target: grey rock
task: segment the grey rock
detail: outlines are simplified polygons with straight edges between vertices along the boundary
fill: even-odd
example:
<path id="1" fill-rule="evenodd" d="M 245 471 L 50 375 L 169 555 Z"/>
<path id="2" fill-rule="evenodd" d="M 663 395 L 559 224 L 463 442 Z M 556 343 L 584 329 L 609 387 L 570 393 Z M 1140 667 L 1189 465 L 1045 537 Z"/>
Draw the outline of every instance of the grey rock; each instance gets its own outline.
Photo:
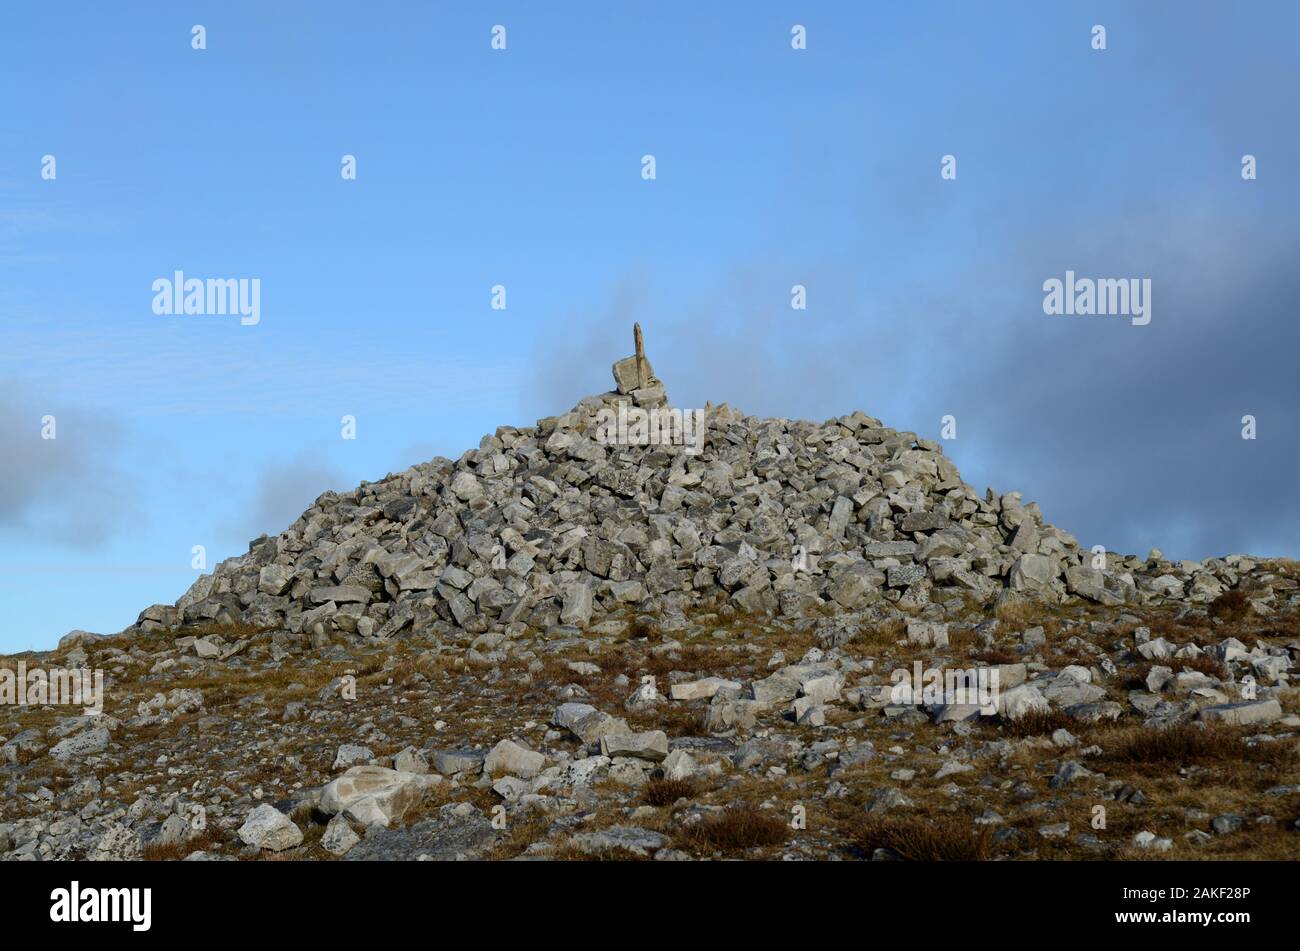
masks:
<path id="1" fill-rule="evenodd" d="M 621 826 L 615 826 L 597 831 L 580 833 L 572 837 L 573 846 L 588 854 L 595 854 L 625 852 L 635 856 L 646 856 L 665 846 L 667 841 L 663 835 L 654 831 L 637 827 Z"/>
<path id="2" fill-rule="evenodd" d="M 529 749 L 509 739 L 503 739 L 489 751 L 484 761 L 484 773 L 490 776 L 511 775 L 530 780 L 540 772 L 545 762 L 545 758 L 542 754 Z"/>
<path id="3" fill-rule="evenodd" d="M 1240 726 L 1266 725 L 1282 718 L 1282 708 L 1277 699 L 1268 699 L 1216 705 L 1202 709 L 1199 715 L 1201 720 L 1211 723 Z"/>
<path id="4" fill-rule="evenodd" d="M 344 861 L 452 861 L 481 859 L 502 836 L 479 811 L 464 803 L 442 806 L 437 816 L 420 821 L 408 827 L 373 830 L 344 856 Z"/>
<path id="5" fill-rule="evenodd" d="M 621 734 L 606 734 L 600 738 L 601 754 L 612 758 L 619 756 L 638 758 L 656 762 L 662 761 L 668 754 L 668 739 L 664 731 L 649 731 L 641 733 Z"/>
<path id="6" fill-rule="evenodd" d="M 264 803 L 253 809 L 238 830 L 237 834 L 241 840 L 250 846 L 270 851 L 280 851 L 297 846 L 303 841 L 302 832 L 292 820 L 271 805 Z"/>
<path id="7" fill-rule="evenodd" d="M 318 809 L 325 814 L 333 816 L 344 812 L 364 825 L 377 825 L 386 827 L 402 819 L 409 810 L 420 802 L 429 788 L 441 777 L 402 772 L 378 766 L 358 765 L 350 768 L 340 777 L 330 782 L 321 791 Z"/>
<path id="8" fill-rule="evenodd" d="M 477 773 L 482 770 L 485 757 L 485 752 L 476 750 L 436 750 L 433 755 L 433 769 L 444 776 L 448 776 L 463 772 Z"/>
<path id="9" fill-rule="evenodd" d="M 340 857 L 347 854 L 355 845 L 361 841 L 361 837 L 352 829 L 351 825 L 343 815 L 336 815 L 329 822 L 321 839 L 321 847 L 332 854 Z"/>
<path id="10" fill-rule="evenodd" d="M 96 840 L 86 856 L 89 861 L 127 861 L 139 859 L 142 851 L 139 836 L 126 826 L 119 823 L 111 823 L 108 827 Z"/>
<path id="11" fill-rule="evenodd" d="M 367 763 L 374 758 L 374 754 L 369 747 L 355 744 L 343 744 L 338 748 L 336 756 L 333 762 L 332 769 L 345 769 L 356 764 Z"/>
<path id="12" fill-rule="evenodd" d="M 76 760 L 102 752 L 108 749 L 110 741 L 109 731 L 103 727 L 90 729 L 63 740 L 50 749 L 50 757 L 61 760 Z"/>

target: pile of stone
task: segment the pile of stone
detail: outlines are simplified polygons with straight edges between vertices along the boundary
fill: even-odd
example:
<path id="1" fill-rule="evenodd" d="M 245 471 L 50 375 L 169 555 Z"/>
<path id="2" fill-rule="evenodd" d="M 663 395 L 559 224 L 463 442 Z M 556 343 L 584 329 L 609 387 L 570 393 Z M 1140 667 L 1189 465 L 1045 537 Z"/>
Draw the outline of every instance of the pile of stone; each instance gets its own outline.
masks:
<path id="1" fill-rule="evenodd" d="M 501 426 L 458 460 L 439 458 L 343 494 L 328 492 L 280 535 L 256 539 L 246 554 L 223 562 L 175 603 L 146 608 L 136 626 L 146 631 L 197 623 L 246 624 L 281 630 L 285 645 L 324 645 L 338 637 L 389 638 L 406 633 L 453 639 L 509 629 L 583 628 L 616 611 L 653 614 L 666 624 L 698 605 L 798 619 L 829 609 L 877 620 L 902 614 L 941 622 L 970 606 L 1026 598 L 1054 603 L 1077 598 L 1109 605 L 1178 601 L 1203 606 L 1234 587 L 1246 593 L 1248 609 L 1264 615 L 1280 606 L 1265 566 L 1247 556 L 1174 563 L 1155 550 L 1145 559 L 1081 548 L 1075 537 L 1044 522 L 1040 509 L 1016 493 L 973 492 L 936 442 L 891 429 L 861 411 L 819 423 L 748 417 L 725 405 L 705 407 L 702 452 L 680 444 L 629 445 L 610 440 L 599 419 L 620 406 L 667 413 L 667 395 L 645 356 L 637 328 L 637 354 L 613 365 L 616 388 L 529 427 Z"/>

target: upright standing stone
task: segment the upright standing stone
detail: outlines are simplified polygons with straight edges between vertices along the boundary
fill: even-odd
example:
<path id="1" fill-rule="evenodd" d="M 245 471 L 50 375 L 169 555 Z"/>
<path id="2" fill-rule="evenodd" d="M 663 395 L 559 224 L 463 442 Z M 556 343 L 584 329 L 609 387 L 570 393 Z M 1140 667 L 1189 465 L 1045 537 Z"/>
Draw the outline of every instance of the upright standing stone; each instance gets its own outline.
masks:
<path id="1" fill-rule="evenodd" d="M 634 349 L 638 382 L 638 389 L 644 388 L 651 382 L 652 376 L 648 362 L 645 355 L 643 337 L 639 323 L 634 323 Z"/>
<path id="2" fill-rule="evenodd" d="M 618 361 L 612 366 L 617 392 L 621 395 L 630 395 L 637 391 L 645 388 L 655 382 L 652 368 L 645 354 L 643 336 L 638 323 L 634 327 L 634 355 Z"/>

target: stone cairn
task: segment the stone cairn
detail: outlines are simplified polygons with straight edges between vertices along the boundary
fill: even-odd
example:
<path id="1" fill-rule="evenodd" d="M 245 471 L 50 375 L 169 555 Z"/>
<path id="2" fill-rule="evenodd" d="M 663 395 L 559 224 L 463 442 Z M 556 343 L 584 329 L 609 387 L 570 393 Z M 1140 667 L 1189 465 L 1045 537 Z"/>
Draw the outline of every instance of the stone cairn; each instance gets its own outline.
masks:
<path id="1" fill-rule="evenodd" d="M 638 406 L 647 408 L 666 405 L 667 397 L 663 383 L 655 377 L 650 363 L 645 354 L 642 330 L 639 323 L 635 323 L 633 328 L 634 336 L 634 355 L 618 361 L 613 365 L 613 373 L 616 387 L 615 394 L 621 397 L 631 396 L 633 402 Z"/>
<path id="2" fill-rule="evenodd" d="M 154 631 L 194 623 L 242 624 L 274 629 L 284 648 L 328 645 L 334 638 L 416 636 L 457 643 L 491 632 L 580 630 L 615 612 L 652 614 L 666 624 L 702 605 L 795 620 L 835 615 L 840 625 L 871 624 L 902 617 L 940 622 L 958 617 L 972 601 L 988 606 L 1020 598 L 1050 603 L 1081 599 L 1106 605 L 1185 602 L 1204 606 L 1231 587 L 1244 590 L 1258 614 L 1274 610 L 1278 603 L 1256 576 L 1265 566 L 1246 556 L 1171 563 L 1155 548 L 1146 558 L 1093 552 L 1044 520 L 1038 506 L 1014 492 L 976 494 L 936 442 L 890 428 L 860 411 L 820 423 L 750 417 L 724 404 L 708 408 L 701 447 L 694 455 L 678 445 L 609 445 L 598 439 L 598 416 L 620 401 L 648 408 L 667 405 L 667 396 L 646 355 L 640 326 L 635 326 L 633 355 L 613 363 L 614 389 L 528 427 L 500 426 L 457 460 L 437 458 L 345 493 L 326 492 L 285 531 L 253 540 L 247 553 L 228 559 L 197 581 L 174 605 L 152 605 L 134 627 Z"/>

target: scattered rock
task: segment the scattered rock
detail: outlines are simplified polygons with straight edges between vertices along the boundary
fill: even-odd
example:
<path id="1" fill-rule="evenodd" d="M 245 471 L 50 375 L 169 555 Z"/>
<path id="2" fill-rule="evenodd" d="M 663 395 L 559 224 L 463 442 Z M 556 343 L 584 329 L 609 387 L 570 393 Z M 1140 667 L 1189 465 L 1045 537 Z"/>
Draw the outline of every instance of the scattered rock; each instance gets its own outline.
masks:
<path id="1" fill-rule="evenodd" d="M 422 799 L 428 789 L 439 777 L 397 771 L 383 767 L 363 765 L 352 767 L 342 776 L 332 781 L 321 790 L 319 808 L 324 814 L 333 816 L 344 812 L 364 825 L 375 825 L 387 827 L 399 820 Z"/>
<path id="2" fill-rule="evenodd" d="M 668 754 L 668 737 L 663 731 L 651 731 L 642 733 L 618 734 L 606 734 L 600 738 L 601 754 L 610 757 L 625 756 L 656 762 L 662 761 Z"/>
<path id="3" fill-rule="evenodd" d="M 545 758 L 542 754 L 529 749 L 509 739 L 503 739 L 495 745 L 485 758 L 483 772 L 489 776 L 511 775 L 524 779 L 531 779 L 540 772 L 545 762 Z"/>
<path id="4" fill-rule="evenodd" d="M 248 845 L 260 849 L 276 852 L 295 847 L 303 842 L 302 832 L 291 819 L 269 804 L 261 804 L 251 811 L 237 833 L 240 839 Z"/>

